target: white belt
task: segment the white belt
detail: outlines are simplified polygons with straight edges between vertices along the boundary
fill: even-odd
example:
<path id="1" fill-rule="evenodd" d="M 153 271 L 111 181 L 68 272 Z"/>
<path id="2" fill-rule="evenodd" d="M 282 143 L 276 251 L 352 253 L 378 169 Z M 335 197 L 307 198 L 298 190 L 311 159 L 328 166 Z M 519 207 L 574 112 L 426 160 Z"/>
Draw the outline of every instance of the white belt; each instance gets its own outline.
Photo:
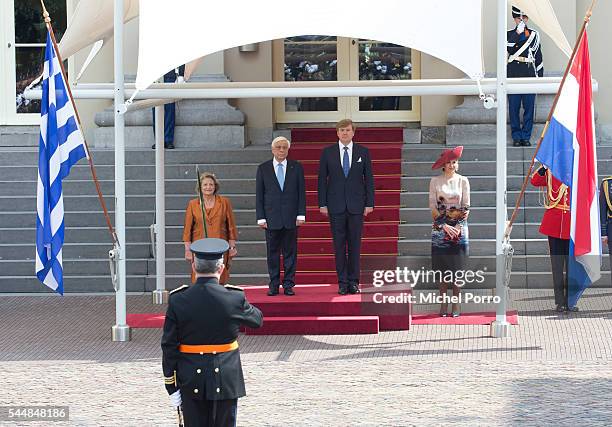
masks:
<path id="1" fill-rule="evenodd" d="M 511 62 L 515 61 L 518 62 L 527 63 L 531 63 L 535 62 L 535 58 L 532 58 L 519 56 L 519 57 L 514 58 L 513 61 L 508 61 Z M 513 58 L 508 58 L 511 59 Z"/>

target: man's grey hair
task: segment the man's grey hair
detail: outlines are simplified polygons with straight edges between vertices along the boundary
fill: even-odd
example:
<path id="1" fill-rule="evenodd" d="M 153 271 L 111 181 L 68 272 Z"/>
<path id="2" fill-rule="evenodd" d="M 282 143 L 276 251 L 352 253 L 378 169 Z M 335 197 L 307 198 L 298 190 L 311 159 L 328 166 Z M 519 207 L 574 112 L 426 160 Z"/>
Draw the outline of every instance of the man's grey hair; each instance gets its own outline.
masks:
<path id="1" fill-rule="evenodd" d="M 278 142 L 282 141 L 286 141 L 288 144 L 289 149 L 291 145 L 291 143 L 286 137 L 282 136 L 278 136 L 272 140 L 271 147 L 274 148 L 274 145 Z"/>
<path id="2" fill-rule="evenodd" d="M 223 263 L 223 258 L 215 260 L 210 260 L 194 257 L 194 266 L 196 273 L 203 274 L 212 274 L 218 272 L 218 271 Z"/>

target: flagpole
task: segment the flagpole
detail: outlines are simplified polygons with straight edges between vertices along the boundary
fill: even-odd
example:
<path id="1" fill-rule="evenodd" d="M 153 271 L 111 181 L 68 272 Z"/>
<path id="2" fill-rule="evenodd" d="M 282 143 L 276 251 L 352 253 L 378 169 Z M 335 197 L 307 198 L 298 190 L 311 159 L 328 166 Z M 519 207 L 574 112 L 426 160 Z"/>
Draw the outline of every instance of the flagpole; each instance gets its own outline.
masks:
<path id="1" fill-rule="evenodd" d="M 597 1 L 598 0 L 593 0 L 585 15 L 579 34 L 577 38 L 558 90 L 556 94 L 543 129 L 540 136 L 530 163 L 529 169 L 524 179 L 519 196 L 517 198 L 512 216 L 506 227 L 504 234 L 504 240 L 508 240 L 510 235 L 512 226 L 517 215 L 527 185 L 531 176 L 536 156 L 547 131 L 554 112 L 556 108 L 561 92 L 565 84 L 568 75 L 577 53 L 577 49 L 581 42 L 586 30 L 586 28 L 592 16 L 592 12 Z"/>
<path id="2" fill-rule="evenodd" d="M 82 134 L 85 147 L 87 151 L 87 155 L 88 161 L 98 196 L 111 237 L 115 245 L 119 245 L 118 239 L 112 224 L 104 198 L 102 194 L 90 149 L 82 130 L 83 129 L 78 110 L 76 106 L 68 80 L 63 61 L 57 43 L 52 26 L 50 16 L 44 4 L 44 0 L 40 0 L 43 13 L 43 18 L 51 38 L 54 50 L 57 57 L 64 80 L 66 83 L 66 87 L 79 126 L 79 130 Z"/>
<path id="3" fill-rule="evenodd" d="M 199 166 L 197 165 L 196 164 L 196 169 L 198 188 L 198 193 L 201 209 L 203 221 L 204 238 L 208 238 L 208 234 L 206 218 L 206 214 L 203 194 L 201 186 L 202 186 L 201 177 L 199 170 Z"/>
<path id="4" fill-rule="evenodd" d="M 501 338 L 509 336 L 510 332 L 510 325 L 507 321 L 506 315 L 508 294 L 505 281 L 505 266 L 503 234 L 507 218 L 507 127 L 506 123 L 507 109 L 507 21 L 507 0 L 497 0 L 497 80 L 496 147 L 497 177 L 496 182 L 496 245 L 495 249 L 496 259 L 496 283 L 495 294 L 500 300 L 496 307 L 496 320 L 490 324 L 490 333 L 492 337 Z"/>
<path id="5" fill-rule="evenodd" d="M 117 235 L 120 242 L 125 242 L 126 209 L 125 200 L 125 116 L 123 115 L 125 104 L 123 53 L 123 46 L 124 24 L 123 20 L 124 8 L 124 0 L 114 0 L 114 99 L 115 182 L 115 215 L 117 230 Z M 131 340 L 131 330 L 127 323 L 126 296 L 126 245 L 124 244 L 118 252 L 116 298 L 116 323 L 111 330 L 112 341 L 122 342 Z"/>

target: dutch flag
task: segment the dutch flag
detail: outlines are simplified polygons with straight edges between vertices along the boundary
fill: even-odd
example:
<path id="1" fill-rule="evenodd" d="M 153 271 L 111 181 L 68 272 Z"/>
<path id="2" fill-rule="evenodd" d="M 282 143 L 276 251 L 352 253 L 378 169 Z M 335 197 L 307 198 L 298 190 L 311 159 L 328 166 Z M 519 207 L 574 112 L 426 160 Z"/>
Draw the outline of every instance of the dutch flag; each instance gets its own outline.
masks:
<path id="1" fill-rule="evenodd" d="M 36 275 L 42 283 L 59 294 L 63 294 L 62 248 L 64 241 L 64 211 L 62 191 L 62 181 L 69 173 L 71 167 L 82 158 L 87 156 L 86 146 L 69 96 L 57 56 L 49 32 L 46 44 L 42 89 L 37 195 L 36 265 Z"/>
<path id="2" fill-rule="evenodd" d="M 576 51 L 576 54 L 562 89 L 547 132 L 536 156 L 537 160 L 548 167 L 552 174 L 571 189 L 570 210 L 571 214 L 570 245 L 568 268 L 568 306 L 574 307 L 581 295 L 588 286 L 600 278 L 601 248 L 598 197 L 597 159 L 595 141 L 595 129 L 588 38 L 585 30 Z"/>

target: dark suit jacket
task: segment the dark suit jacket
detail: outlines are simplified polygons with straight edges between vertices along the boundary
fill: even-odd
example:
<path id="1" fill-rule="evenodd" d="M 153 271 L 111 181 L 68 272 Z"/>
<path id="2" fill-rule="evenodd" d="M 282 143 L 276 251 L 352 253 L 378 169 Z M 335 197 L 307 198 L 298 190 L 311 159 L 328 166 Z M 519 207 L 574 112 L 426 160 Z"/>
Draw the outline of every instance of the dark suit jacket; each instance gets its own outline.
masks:
<path id="1" fill-rule="evenodd" d="M 327 206 L 329 214 L 341 214 L 346 210 L 353 215 L 363 213 L 365 207 L 374 207 L 374 196 L 375 192 L 370 153 L 367 148 L 353 142 L 352 161 L 348 177 L 344 176 L 340 158 L 340 151 L 338 143 L 327 147 L 323 149 L 320 160 L 318 182 L 318 199 L 320 207 Z"/>
<path id="2" fill-rule="evenodd" d="M 229 344 L 236 340 L 241 326 L 256 328 L 262 326 L 263 316 L 259 309 L 250 305 L 242 291 L 235 287 L 220 285 L 216 278 L 199 278 L 193 286 L 179 288 L 171 292 L 165 320 L 161 343 L 162 351 L 162 362 L 166 388 L 170 395 L 180 388 L 183 399 L 188 398 L 196 400 L 218 400 L 239 398 L 246 395 L 239 349 L 217 354 L 195 354 L 179 352 L 179 344 L 200 345 Z"/>
<path id="3" fill-rule="evenodd" d="M 288 159 L 285 174 L 284 188 L 282 192 L 274 169 L 273 158 L 259 165 L 256 177 L 256 219 L 266 219 L 268 228 L 272 230 L 279 230 L 283 228 L 296 228 L 296 216 L 301 215 L 306 216 L 306 202 L 304 173 L 302 165 L 297 161 Z"/>

